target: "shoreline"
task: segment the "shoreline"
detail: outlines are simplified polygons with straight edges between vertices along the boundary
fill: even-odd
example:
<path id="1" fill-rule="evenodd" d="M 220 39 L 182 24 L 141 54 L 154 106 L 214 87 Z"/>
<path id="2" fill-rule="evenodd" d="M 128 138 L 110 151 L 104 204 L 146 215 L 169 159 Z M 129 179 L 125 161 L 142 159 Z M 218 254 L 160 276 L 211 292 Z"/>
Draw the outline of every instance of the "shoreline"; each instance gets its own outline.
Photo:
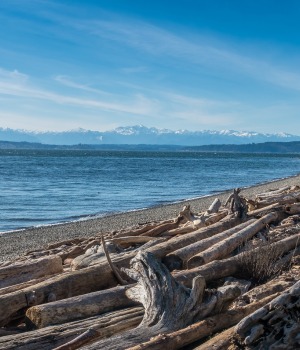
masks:
<path id="1" fill-rule="evenodd" d="M 106 215 L 102 217 L 61 223 L 57 223 L 43 226 L 28 228 L 0 233 L 0 261 L 15 259 L 28 251 L 37 250 L 42 248 L 51 243 L 81 237 L 91 237 L 100 232 L 107 232 L 116 231 L 147 222 L 164 220 L 176 217 L 184 205 L 190 204 L 193 212 L 200 212 L 206 210 L 215 198 L 219 198 L 223 204 L 233 189 L 192 199 L 183 200 L 178 202 L 125 212 Z M 253 197 L 257 194 L 268 190 L 290 185 L 300 185 L 300 174 L 281 179 L 274 180 L 243 188 L 241 194 L 249 198 Z"/>

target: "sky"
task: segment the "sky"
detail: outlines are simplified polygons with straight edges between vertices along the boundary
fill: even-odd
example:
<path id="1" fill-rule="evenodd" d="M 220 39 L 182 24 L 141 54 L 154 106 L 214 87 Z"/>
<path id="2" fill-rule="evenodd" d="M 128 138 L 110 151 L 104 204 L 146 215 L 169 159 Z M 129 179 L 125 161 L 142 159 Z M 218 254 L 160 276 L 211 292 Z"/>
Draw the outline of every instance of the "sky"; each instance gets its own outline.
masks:
<path id="1" fill-rule="evenodd" d="M 0 0 L 0 127 L 41 131 L 47 130 L 56 131 L 73 130 L 79 128 L 102 131 L 111 130 L 119 126 L 141 125 L 174 130 L 222 130 L 227 129 L 277 133 L 283 132 L 300 135 L 300 1 L 294 0 L 150 0 Z"/>

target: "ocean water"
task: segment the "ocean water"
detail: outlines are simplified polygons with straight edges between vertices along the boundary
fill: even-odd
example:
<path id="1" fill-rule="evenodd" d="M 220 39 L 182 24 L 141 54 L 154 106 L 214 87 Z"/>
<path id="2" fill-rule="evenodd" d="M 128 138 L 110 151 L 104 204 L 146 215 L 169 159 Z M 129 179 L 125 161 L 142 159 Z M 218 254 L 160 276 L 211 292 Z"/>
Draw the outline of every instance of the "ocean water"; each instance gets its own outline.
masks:
<path id="1" fill-rule="evenodd" d="M 236 187 L 242 187 L 299 174 L 300 170 L 300 155 L 262 154 L 207 153 L 189 152 L 152 152 L 90 151 L 0 150 L 0 232 L 35 226 L 76 220 L 113 213 L 139 209 L 152 206 L 174 202 L 184 199 L 200 197 Z"/>

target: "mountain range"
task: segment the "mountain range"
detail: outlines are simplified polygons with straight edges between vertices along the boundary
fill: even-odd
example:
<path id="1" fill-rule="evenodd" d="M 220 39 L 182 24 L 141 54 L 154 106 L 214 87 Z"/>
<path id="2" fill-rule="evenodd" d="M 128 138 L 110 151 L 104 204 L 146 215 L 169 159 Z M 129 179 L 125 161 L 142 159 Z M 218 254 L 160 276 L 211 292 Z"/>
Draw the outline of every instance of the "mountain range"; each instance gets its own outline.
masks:
<path id="1" fill-rule="evenodd" d="M 174 131 L 167 129 L 148 128 L 141 125 L 135 125 L 137 126 L 119 127 L 113 130 L 104 132 L 81 129 L 60 132 L 46 131 L 41 132 L 16 129 L 0 128 L 0 141 L 25 142 L 59 145 L 71 145 L 82 144 L 107 145 L 111 144 L 120 145 L 124 144 L 131 145 L 139 144 L 156 145 L 174 145 L 193 146 L 231 144 L 239 145 L 244 144 L 268 142 L 281 142 L 300 141 L 300 136 L 284 133 L 272 134 L 249 131 L 242 131 L 228 130 L 216 131 L 210 130 L 196 131 L 180 130 Z"/>

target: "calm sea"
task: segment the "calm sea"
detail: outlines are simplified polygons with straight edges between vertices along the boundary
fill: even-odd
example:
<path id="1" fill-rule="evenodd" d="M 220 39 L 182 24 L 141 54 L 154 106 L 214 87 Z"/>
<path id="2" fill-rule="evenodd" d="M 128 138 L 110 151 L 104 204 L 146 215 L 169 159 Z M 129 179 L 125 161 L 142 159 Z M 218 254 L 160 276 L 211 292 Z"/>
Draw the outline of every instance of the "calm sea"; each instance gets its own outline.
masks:
<path id="1" fill-rule="evenodd" d="M 0 232 L 40 225 L 76 220 L 113 213 L 138 209 L 177 201 L 183 199 L 199 197 L 235 187 L 243 187 L 300 173 L 300 155 L 210 153 L 176 152 L 161 152 L 81 151 L 40 151 L 0 150 Z"/>

